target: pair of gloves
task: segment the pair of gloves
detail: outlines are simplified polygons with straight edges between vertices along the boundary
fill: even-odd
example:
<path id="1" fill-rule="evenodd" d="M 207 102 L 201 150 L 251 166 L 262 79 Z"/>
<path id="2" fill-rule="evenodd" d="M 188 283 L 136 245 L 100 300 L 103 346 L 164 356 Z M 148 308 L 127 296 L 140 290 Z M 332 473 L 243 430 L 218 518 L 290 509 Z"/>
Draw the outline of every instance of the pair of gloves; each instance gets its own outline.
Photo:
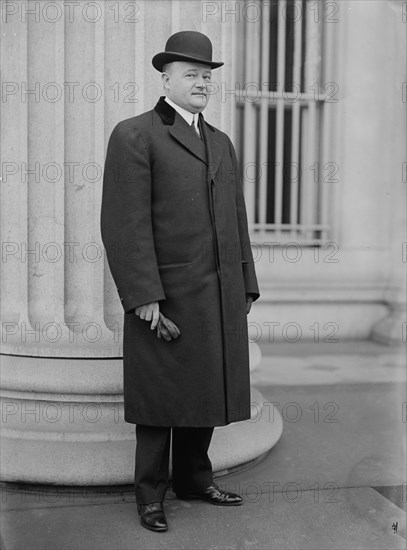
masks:
<path id="1" fill-rule="evenodd" d="M 135 310 L 135 314 L 144 320 L 151 322 L 151 330 L 157 329 L 157 336 L 160 340 L 162 338 L 167 341 L 171 341 L 173 339 L 177 339 L 180 335 L 180 331 L 176 324 L 166 317 L 160 312 L 158 302 L 153 302 L 137 307 Z M 246 313 L 249 314 L 253 300 L 252 296 L 246 293 Z"/>

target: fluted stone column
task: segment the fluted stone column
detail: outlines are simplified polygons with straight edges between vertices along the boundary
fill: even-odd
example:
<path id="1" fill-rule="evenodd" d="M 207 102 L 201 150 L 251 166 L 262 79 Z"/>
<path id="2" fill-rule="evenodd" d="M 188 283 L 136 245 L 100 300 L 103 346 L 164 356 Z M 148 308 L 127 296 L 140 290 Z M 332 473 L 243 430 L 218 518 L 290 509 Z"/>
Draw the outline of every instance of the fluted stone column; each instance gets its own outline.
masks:
<path id="1" fill-rule="evenodd" d="M 134 13 L 129 3 L 103 1 L 74 4 L 24 1 L 4 4 L 1 24 L 3 80 L 2 161 L 2 407 L 2 480 L 68 484 L 130 484 L 133 478 L 135 441 L 134 426 L 123 422 L 122 371 L 122 308 L 104 256 L 99 230 L 99 220 L 104 158 L 109 134 L 118 121 L 152 108 L 161 92 L 160 77 L 151 66 L 152 55 L 164 47 L 168 35 L 184 28 L 206 31 L 213 40 L 215 55 L 227 63 L 215 76 L 227 82 L 232 76 L 231 44 L 235 39 L 235 28 L 213 16 L 204 23 L 201 2 L 138 1 Z M 211 455 L 216 472 L 256 458 L 272 447 L 281 435 L 282 425 L 277 410 L 272 417 L 259 392 L 252 390 L 253 420 L 216 430 Z M 205 117 L 229 133 L 233 125 L 234 104 L 222 104 L 215 96 Z M 259 362 L 257 344 L 251 344 L 252 367 Z"/>

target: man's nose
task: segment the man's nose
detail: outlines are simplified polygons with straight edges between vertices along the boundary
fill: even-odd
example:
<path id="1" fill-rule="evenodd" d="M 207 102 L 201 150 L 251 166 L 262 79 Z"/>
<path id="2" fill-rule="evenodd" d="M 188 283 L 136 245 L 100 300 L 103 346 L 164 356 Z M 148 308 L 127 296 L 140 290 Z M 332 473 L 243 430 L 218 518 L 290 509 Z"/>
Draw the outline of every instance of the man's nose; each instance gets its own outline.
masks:
<path id="1" fill-rule="evenodd" d="M 198 78 L 195 84 L 196 87 L 200 89 L 203 89 L 206 85 L 206 83 L 203 78 L 200 79 Z"/>

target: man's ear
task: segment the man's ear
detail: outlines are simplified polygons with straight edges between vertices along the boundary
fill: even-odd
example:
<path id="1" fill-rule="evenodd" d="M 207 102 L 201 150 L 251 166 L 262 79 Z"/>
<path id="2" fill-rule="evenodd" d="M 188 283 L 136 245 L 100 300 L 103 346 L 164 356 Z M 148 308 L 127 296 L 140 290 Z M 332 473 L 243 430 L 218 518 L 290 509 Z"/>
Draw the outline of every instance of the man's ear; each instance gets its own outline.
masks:
<path id="1" fill-rule="evenodd" d="M 162 82 L 164 89 L 169 90 L 169 81 L 170 77 L 168 73 L 164 72 L 163 72 L 161 76 L 162 80 Z"/>

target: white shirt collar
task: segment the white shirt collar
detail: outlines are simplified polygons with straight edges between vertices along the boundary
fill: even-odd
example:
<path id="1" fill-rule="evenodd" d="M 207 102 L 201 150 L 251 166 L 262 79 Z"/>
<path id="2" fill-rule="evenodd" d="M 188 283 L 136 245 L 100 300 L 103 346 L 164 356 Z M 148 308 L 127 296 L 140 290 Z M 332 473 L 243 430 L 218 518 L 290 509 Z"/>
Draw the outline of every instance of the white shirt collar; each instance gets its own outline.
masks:
<path id="1" fill-rule="evenodd" d="M 194 114 L 190 112 L 176 104 L 171 100 L 167 97 L 165 97 L 165 101 L 177 111 L 184 119 L 188 124 L 190 126 L 194 119 Z M 199 113 L 195 113 L 195 126 L 197 126 L 198 122 Z"/>

